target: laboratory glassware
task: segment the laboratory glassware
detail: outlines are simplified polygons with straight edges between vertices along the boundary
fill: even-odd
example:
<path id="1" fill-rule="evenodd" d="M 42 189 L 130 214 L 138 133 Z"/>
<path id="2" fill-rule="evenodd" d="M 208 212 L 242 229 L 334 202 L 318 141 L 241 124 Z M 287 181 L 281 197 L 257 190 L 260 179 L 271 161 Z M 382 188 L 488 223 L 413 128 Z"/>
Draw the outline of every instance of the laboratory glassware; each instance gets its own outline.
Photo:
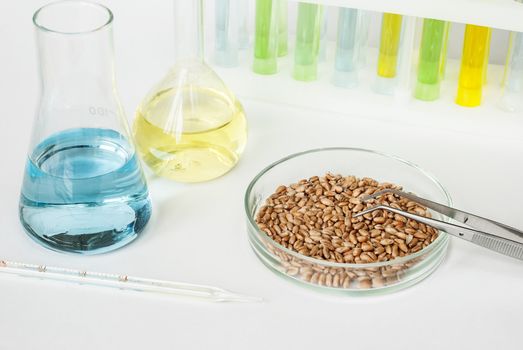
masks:
<path id="1" fill-rule="evenodd" d="M 280 0 L 256 0 L 255 36 L 254 43 L 254 52 L 253 71 L 258 74 L 262 74 L 267 75 L 277 73 L 278 41 L 279 34 L 278 29 Z"/>
<path id="2" fill-rule="evenodd" d="M 237 0 L 238 2 L 238 13 L 239 19 L 238 17 L 239 27 L 239 50 L 243 50 L 248 48 L 250 43 L 249 34 L 249 1 Z"/>
<path id="3" fill-rule="evenodd" d="M 440 20 L 427 18 L 423 20 L 423 26 L 421 42 L 419 53 L 418 70 L 417 81 L 415 91 L 415 97 L 420 100 L 431 101 L 438 99 L 440 94 L 441 66 L 444 62 L 442 56 L 444 53 L 444 46 L 446 22 Z"/>
<path id="4" fill-rule="evenodd" d="M 511 32 L 510 35 L 509 46 L 502 87 L 501 107 L 507 111 L 512 112 L 522 110 L 523 106 L 523 33 L 519 32 Z"/>
<path id="5" fill-rule="evenodd" d="M 112 26 L 113 16 L 109 9 L 101 5 L 84 1 L 60 1 L 43 6 L 34 14 L 39 60 L 41 92 L 35 120 L 20 198 L 19 213 L 22 224 L 29 235 L 42 245 L 55 250 L 89 254 L 106 252 L 121 247 L 135 239 L 144 228 L 150 217 L 151 207 L 147 187 L 128 128 L 127 122 L 116 91 L 113 55 Z"/>
<path id="6" fill-rule="evenodd" d="M 440 80 L 445 80 L 447 62 L 448 48 L 449 36 L 451 24 L 451 22 L 445 22 L 444 33 L 443 45 L 441 57 L 440 68 Z"/>
<path id="7" fill-rule="evenodd" d="M 238 65 L 239 61 L 239 50 L 248 47 L 247 9 L 248 11 L 247 3 L 243 0 L 216 0 L 215 5 L 215 45 L 214 60 L 217 65 L 224 67 L 234 67 Z"/>
<path id="8" fill-rule="evenodd" d="M 262 302 L 262 298 L 239 294 L 222 288 L 206 285 L 151 279 L 120 274 L 105 273 L 67 268 L 17 262 L 5 260 L 0 260 L 0 273 L 14 274 L 20 276 L 41 279 L 75 283 L 85 285 L 116 288 L 122 290 L 145 292 L 192 298 L 212 302 Z"/>
<path id="9" fill-rule="evenodd" d="M 228 172 L 237 164 L 246 144 L 247 130 L 245 115 L 242 105 L 213 70 L 203 61 L 203 0 L 188 1 L 184 0 L 174 0 L 176 58 L 174 66 L 161 81 L 151 89 L 138 108 L 133 127 L 133 131 L 138 152 L 145 163 L 158 175 L 180 182 L 199 182 L 214 179 Z"/>
<path id="10" fill-rule="evenodd" d="M 324 62 L 327 60 L 328 30 L 328 13 L 329 7 L 325 7 L 322 12 L 321 25 L 320 31 L 319 46 L 319 51 L 318 58 L 319 62 Z"/>
<path id="11" fill-rule="evenodd" d="M 412 74 L 414 42 L 416 30 L 416 18 L 411 16 L 405 16 L 389 13 L 384 13 L 382 18 L 380 44 L 378 58 L 376 80 L 372 89 L 381 94 L 394 95 L 399 101 L 403 102 L 409 99 L 411 95 L 411 80 Z"/>
<path id="12" fill-rule="evenodd" d="M 459 105 L 469 107 L 479 106 L 482 98 L 482 91 L 485 80 L 485 66 L 488 62 L 487 58 L 489 50 L 488 49 L 491 29 L 487 27 L 467 24 L 465 31 L 463 50 L 456 102 Z"/>
<path id="13" fill-rule="evenodd" d="M 358 29 L 361 17 L 361 10 L 346 8 L 340 8 L 338 14 L 337 35 L 334 72 L 332 81 L 334 85 L 349 88 L 358 85 L 358 70 L 360 67 L 359 57 L 360 58 L 359 52 L 360 46 L 358 42 L 361 34 Z"/>
<path id="14" fill-rule="evenodd" d="M 298 14 L 296 30 L 296 38 L 293 77 L 297 80 L 306 81 L 311 81 L 317 79 L 317 67 L 318 63 L 321 28 L 323 17 L 323 5 L 307 3 L 298 3 Z"/>
<path id="15" fill-rule="evenodd" d="M 403 16 L 401 15 L 389 13 L 384 13 L 382 16 L 380 42 L 378 57 L 376 80 L 373 87 L 376 92 L 390 95 L 394 94 L 397 81 L 398 68 L 399 64 L 400 44 L 402 33 Z"/>
<path id="16" fill-rule="evenodd" d="M 382 19 L 380 43 L 377 72 L 378 76 L 385 78 L 393 78 L 396 77 L 402 27 L 403 16 L 396 14 L 384 13 Z"/>
<path id="17" fill-rule="evenodd" d="M 277 52 L 278 57 L 283 57 L 287 55 L 288 51 L 288 0 L 275 0 L 279 2 L 278 3 L 278 29 L 277 27 L 278 35 L 278 54 Z"/>

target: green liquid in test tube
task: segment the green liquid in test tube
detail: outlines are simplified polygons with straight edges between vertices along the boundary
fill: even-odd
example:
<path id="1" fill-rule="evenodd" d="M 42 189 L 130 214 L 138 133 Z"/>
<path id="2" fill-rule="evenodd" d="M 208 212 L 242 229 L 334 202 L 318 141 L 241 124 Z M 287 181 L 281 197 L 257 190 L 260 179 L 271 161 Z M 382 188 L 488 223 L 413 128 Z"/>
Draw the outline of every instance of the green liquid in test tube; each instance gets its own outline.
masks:
<path id="1" fill-rule="evenodd" d="M 260 74 L 275 74 L 277 70 L 278 33 L 278 0 L 256 0 L 255 38 L 254 49 L 254 55 L 253 72 Z"/>
<path id="2" fill-rule="evenodd" d="M 440 65 L 442 62 L 441 58 L 445 32 L 445 22 L 440 20 L 430 19 L 424 19 L 421 43 L 419 54 L 418 74 L 415 92 L 415 97 L 420 100 L 431 101 L 436 100 L 440 94 Z"/>
<path id="3" fill-rule="evenodd" d="M 322 20 L 322 11 L 323 9 L 321 5 L 305 3 L 298 3 L 298 16 L 296 34 L 295 57 L 293 76 L 296 80 L 307 81 L 315 80 L 317 76 L 317 68 L 320 36 Z"/>
<path id="4" fill-rule="evenodd" d="M 279 8 L 278 12 L 278 57 L 282 57 L 287 55 L 288 51 L 288 0 L 277 0 Z"/>

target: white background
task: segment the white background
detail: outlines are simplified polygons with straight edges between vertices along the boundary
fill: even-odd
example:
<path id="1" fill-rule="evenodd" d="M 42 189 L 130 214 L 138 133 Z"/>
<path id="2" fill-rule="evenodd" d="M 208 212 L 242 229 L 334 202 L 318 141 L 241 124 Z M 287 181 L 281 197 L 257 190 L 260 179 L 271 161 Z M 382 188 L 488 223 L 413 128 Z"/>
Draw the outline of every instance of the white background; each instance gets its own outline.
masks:
<path id="1" fill-rule="evenodd" d="M 491 129 L 477 127 L 473 111 L 455 117 L 462 127 L 456 129 L 448 117 L 430 127 L 414 122 L 365 118 L 355 111 L 348 111 L 347 115 L 325 112 L 319 104 L 316 109 L 304 109 L 247 98 L 249 91 L 237 91 L 246 109 L 250 128 L 249 143 L 241 162 L 225 177 L 204 184 L 182 185 L 152 178 L 150 188 L 154 203 L 154 214 L 146 234 L 130 246 L 114 253 L 93 257 L 70 256 L 48 251 L 29 240 L 18 223 L 17 203 L 38 91 L 37 66 L 31 16 L 43 1 L 1 1 L 0 6 L 0 99 L 3 109 L 0 125 L 0 148 L 3 159 L 0 174 L 0 257 L 5 259 L 216 285 L 247 294 L 264 297 L 266 302 L 259 304 L 212 304 L 174 298 L 46 281 L 38 281 L 12 276 L 0 276 L 0 349 L 203 349 L 316 349 L 321 348 L 386 349 L 521 349 L 521 316 L 523 312 L 523 263 L 453 238 L 444 263 L 432 276 L 414 287 L 388 296 L 356 298 L 323 295 L 288 283 L 264 267 L 253 254 L 247 242 L 242 202 L 244 190 L 251 178 L 267 164 L 289 153 L 322 146 L 354 146 L 382 150 L 412 161 L 436 175 L 453 196 L 455 206 L 522 228 L 523 158 L 522 122 L 499 111 L 491 114 Z M 118 87 L 130 120 L 139 101 L 172 63 L 171 1 L 116 1 L 104 1 L 115 13 L 115 41 Z"/>

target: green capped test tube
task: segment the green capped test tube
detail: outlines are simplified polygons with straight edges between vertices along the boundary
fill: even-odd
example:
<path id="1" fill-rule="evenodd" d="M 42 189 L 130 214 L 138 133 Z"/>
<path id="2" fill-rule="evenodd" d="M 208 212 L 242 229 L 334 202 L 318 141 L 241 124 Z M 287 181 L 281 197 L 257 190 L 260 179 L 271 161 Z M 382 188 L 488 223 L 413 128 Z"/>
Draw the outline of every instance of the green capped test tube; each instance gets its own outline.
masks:
<path id="1" fill-rule="evenodd" d="M 420 100 L 429 101 L 437 100 L 440 94 L 440 75 L 442 59 L 441 58 L 445 34 L 445 22 L 440 20 L 432 19 L 424 19 L 419 57 L 417 82 L 415 90 L 415 97 Z"/>
<path id="2" fill-rule="evenodd" d="M 323 9 L 321 5 L 305 3 L 298 3 L 298 14 L 296 34 L 295 57 L 293 76 L 296 80 L 307 81 L 315 80 L 317 76 L 317 67 L 319 51 L 319 47 L 322 19 L 322 13 Z"/>
<path id="3" fill-rule="evenodd" d="M 253 72 L 260 74 L 275 74 L 277 71 L 278 35 L 278 14 L 279 0 L 256 0 L 255 38 L 254 49 L 254 53 Z"/>

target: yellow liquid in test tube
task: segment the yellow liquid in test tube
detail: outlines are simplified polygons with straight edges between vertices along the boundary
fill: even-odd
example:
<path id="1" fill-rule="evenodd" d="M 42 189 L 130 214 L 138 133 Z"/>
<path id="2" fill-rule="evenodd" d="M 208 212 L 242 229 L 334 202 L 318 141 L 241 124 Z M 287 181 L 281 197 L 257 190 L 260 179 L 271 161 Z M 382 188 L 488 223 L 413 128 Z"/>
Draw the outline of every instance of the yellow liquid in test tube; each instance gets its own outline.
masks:
<path id="1" fill-rule="evenodd" d="M 459 79 L 456 103 L 461 106 L 472 107 L 480 105 L 482 97 L 482 89 L 485 78 L 485 66 L 488 62 L 487 58 L 488 52 L 490 33 L 491 29 L 487 27 L 472 25 L 467 25 L 466 27 L 460 75 Z"/>
<path id="2" fill-rule="evenodd" d="M 402 16 L 396 14 L 384 13 L 382 20 L 381 34 L 379 55 L 378 62 L 378 76 L 389 78 L 394 78 L 396 75 L 399 48 L 401 35 Z"/>

